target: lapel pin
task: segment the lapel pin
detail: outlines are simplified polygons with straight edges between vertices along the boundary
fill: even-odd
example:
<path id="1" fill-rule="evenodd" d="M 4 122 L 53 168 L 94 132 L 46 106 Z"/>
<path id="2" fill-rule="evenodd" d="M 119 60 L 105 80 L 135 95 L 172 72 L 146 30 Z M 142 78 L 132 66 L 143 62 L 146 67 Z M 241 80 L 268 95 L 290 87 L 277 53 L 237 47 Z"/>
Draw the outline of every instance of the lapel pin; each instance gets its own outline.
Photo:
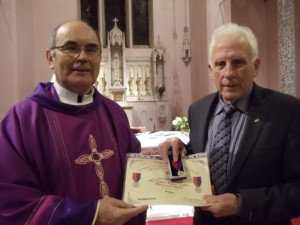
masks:
<path id="1" fill-rule="evenodd" d="M 253 121 L 256 123 L 260 122 L 260 120 L 261 119 L 257 118 Z"/>

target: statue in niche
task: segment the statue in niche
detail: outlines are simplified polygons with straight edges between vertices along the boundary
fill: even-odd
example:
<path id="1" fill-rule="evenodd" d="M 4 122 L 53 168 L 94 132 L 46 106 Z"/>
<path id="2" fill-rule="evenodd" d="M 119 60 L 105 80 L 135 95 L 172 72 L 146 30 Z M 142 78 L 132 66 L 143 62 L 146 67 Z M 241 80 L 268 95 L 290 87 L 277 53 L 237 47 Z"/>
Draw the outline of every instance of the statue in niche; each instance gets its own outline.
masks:
<path id="1" fill-rule="evenodd" d="M 133 68 L 134 67 L 130 66 L 129 77 L 128 83 L 129 87 L 129 93 L 130 95 L 134 95 L 134 81 L 133 72 Z"/>
<path id="2" fill-rule="evenodd" d="M 146 66 L 146 73 L 145 78 L 146 76 L 144 83 L 145 85 L 146 95 L 151 95 L 151 82 L 150 75 L 150 71 L 148 66 Z"/>
<path id="3" fill-rule="evenodd" d="M 155 57 L 157 57 L 162 60 L 165 56 L 165 49 L 160 39 L 160 36 L 158 36 L 158 38 L 157 42 L 155 46 L 154 53 Z"/>
<path id="4" fill-rule="evenodd" d="M 106 96 L 106 87 L 107 83 L 105 79 L 105 73 L 104 75 L 103 73 L 104 76 L 102 77 L 101 78 L 101 88 L 102 94 Z"/>
<path id="5" fill-rule="evenodd" d="M 113 77 L 114 79 L 113 86 L 121 86 L 120 68 L 119 57 L 117 53 L 116 53 L 113 58 Z"/>
<path id="6" fill-rule="evenodd" d="M 142 96 L 141 98 L 142 92 L 141 94 L 142 90 L 142 79 L 139 75 L 136 82 L 138 94 L 138 99 L 141 100 L 142 100 Z"/>
<path id="7" fill-rule="evenodd" d="M 146 95 L 151 95 L 151 89 L 150 84 L 151 86 L 150 81 L 150 77 L 146 77 L 145 81 L 144 81 L 146 93 Z"/>
<path id="8" fill-rule="evenodd" d="M 106 96 L 106 89 L 107 83 L 105 77 L 105 73 L 104 73 L 101 75 L 100 73 L 97 80 L 96 81 L 94 86 L 99 90 L 102 95 Z"/>
<path id="9" fill-rule="evenodd" d="M 161 41 L 159 35 L 157 38 L 157 43 L 156 41 L 155 47 L 153 51 L 153 56 L 155 63 L 155 76 L 156 74 L 155 86 L 156 88 L 161 87 L 165 88 L 165 73 L 164 69 L 165 60 L 164 62 L 166 52 L 164 47 Z M 164 91 L 160 93 L 162 93 L 165 91 L 163 90 Z M 160 96 L 162 96 L 161 94 Z"/>
<path id="10" fill-rule="evenodd" d="M 130 95 L 134 95 L 134 79 L 132 78 L 130 78 L 128 82 L 129 88 L 129 93 Z"/>
<path id="11" fill-rule="evenodd" d="M 161 64 L 160 60 L 157 60 L 157 66 L 156 68 L 157 72 L 156 70 L 157 78 L 157 84 L 160 85 L 164 85 L 163 75 L 162 70 L 163 70 L 162 66 L 162 62 Z"/>
<path id="12" fill-rule="evenodd" d="M 166 121 L 166 117 L 167 119 L 165 111 L 165 106 L 163 105 L 161 105 L 159 109 L 159 118 L 158 116 L 159 120 L 160 123 L 165 123 Z"/>

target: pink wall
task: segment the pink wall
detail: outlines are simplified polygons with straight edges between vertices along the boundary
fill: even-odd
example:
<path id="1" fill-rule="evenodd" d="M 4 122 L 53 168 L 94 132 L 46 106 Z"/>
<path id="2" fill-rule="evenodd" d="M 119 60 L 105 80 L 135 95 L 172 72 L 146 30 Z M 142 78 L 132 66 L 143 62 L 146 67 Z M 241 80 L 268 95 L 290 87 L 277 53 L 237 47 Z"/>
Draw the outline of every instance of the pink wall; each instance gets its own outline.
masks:
<path id="1" fill-rule="evenodd" d="M 13 83 L 14 77 L 14 73 L 13 58 L 16 47 L 14 44 L 15 35 L 13 35 L 15 28 L 14 24 L 15 16 L 15 12 L 11 10 L 11 6 L 13 1 L 8 0 L 0 2 L 0 35 L 1 39 L 0 44 L 0 59 L 1 73 L 0 92 L 0 96 L 2 96 L 0 104 L 0 112 L 1 110 L 0 116 L 4 113 L 10 105 L 13 100 L 14 100 L 13 95 L 16 91 L 16 87 Z"/>
<path id="2" fill-rule="evenodd" d="M 210 81 L 209 78 L 208 73 L 207 44 L 208 40 L 207 35 L 208 37 L 207 30 L 207 6 L 206 1 L 198 0 L 191 0 L 190 3 L 190 14 L 191 36 L 191 42 L 192 46 L 191 51 L 192 57 L 191 69 L 192 91 L 192 102 L 196 100 L 201 96 L 206 95 L 209 91 L 208 85 Z"/>
<path id="3" fill-rule="evenodd" d="M 34 84 L 35 84 L 41 81 L 47 81 L 51 78 L 52 72 L 48 69 L 48 65 L 45 58 L 45 50 L 48 45 L 48 39 L 54 27 L 63 22 L 70 20 L 78 19 L 78 8 L 77 1 L 63 0 L 39 1 L 41 0 L 30 0 L 34 3 L 32 11 L 33 11 L 33 23 L 34 35 L 33 39 L 34 45 L 35 60 L 32 66 L 34 67 L 35 74 L 34 79 Z"/>
<path id="4" fill-rule="evenodd" d="M 22 1 L 16 0 L 2 0 L 0 3 L 0 33 L 1 37 L 0 46 L 0 61 L 1 71 L 0 96 L 5 96 L 0 103 L 0 117 L 1 119 L 12 104 L 28 95 L 39 81 L 45 81 L 50 79 L 52 73 L 48 68 L 46 61 L 44 52 L 47 46 L 47 41 L 51 31 L 58 24 L 64 21 L 77 18 L 77 6 L 76 1 L 62 0 L 53 0 L 49 1 L 31 0 Z"/>
<path id="5" fill-rule="evenodd" d="M 278 55 L 277 48 L 278 45 L 277 40 L 277 1 L 266 1 L 258 0 L 244 1 L 234 0 L 232 2 L 232 6 L 231 10 L 232 14 L 232 22 L 233 22 L 250 27 L 252 29 L 258 40 L 259 52 L 259 56 L 261 59 L 261 63 L 260 70 L 258 76 L 255 80 L 257 83 L 263 86 L 278 90 L 279 86 L 278 62 L 277 55 Z"/>

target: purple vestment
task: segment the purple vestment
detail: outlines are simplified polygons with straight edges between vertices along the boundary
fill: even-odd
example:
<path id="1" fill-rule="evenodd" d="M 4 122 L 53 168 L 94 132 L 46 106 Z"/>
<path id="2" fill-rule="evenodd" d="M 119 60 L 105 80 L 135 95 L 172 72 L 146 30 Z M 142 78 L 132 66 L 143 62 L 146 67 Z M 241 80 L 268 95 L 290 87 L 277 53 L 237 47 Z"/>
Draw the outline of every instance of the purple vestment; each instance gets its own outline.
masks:
<path id="1" fill-rule="evenodd" d="M 50 82 L 46 84 L 39 84 L 31 96 L 12 107 L 1 123 L 0 142 L 0 225 L 23 224 L 70 224 L 74 225 L 85 224 L 92 224 L 98 200 L 107 194 L 111 197 L 122 199 L 123 182 L 126 160 L 126 153 L 140 151 L 140 144 L 131 131 L 125 112 L 118 104 L 103 96 L 95 90 L 93 103 L 82 106 L 69 105 L 58 101 Z M 145 224 L 145 213 L 126 223 L 132 225 L 140 225 Z"/>

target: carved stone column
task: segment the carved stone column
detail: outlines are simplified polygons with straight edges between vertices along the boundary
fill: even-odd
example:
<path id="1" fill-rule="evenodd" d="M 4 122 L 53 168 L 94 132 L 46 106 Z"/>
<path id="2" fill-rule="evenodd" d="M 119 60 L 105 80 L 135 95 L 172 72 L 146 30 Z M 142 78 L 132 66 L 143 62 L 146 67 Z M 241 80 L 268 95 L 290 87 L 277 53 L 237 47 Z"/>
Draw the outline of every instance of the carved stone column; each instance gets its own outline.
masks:
<path id="1" fill-rule="evenodd" d="M 296 56 L 295 47 L 295 25 L 294 4 L 294 0 L 277 0 L 278 6 L 278 44 L 279 52 L 278 50 L 280 85 L 280 91 L 294 96 L 296 95 L 296 65 L 295 60 Z"/>

